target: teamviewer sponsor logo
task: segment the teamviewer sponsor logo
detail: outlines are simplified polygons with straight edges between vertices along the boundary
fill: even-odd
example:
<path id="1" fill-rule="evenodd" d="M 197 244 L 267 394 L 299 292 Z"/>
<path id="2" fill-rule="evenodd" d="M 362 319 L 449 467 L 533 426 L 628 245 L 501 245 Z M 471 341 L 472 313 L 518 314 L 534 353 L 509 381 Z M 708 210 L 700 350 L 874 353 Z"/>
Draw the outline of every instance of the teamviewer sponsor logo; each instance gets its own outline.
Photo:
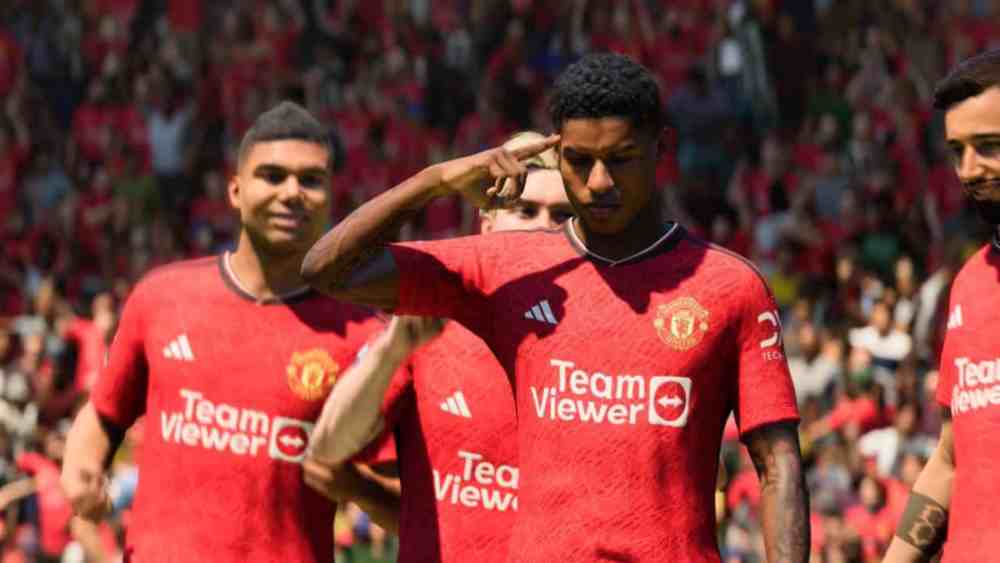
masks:
<path id="1" fill-rule="evenodd" d="M 204 397 L 201 392 L 182 388 L 179 393 L 184 407 L 178 411 L 161 411 L 161 437 L 166 442 L 183 446 L 199 448 L 240 456 L 257 456 L 266 451 L 271 458 L 287 462 L 300 463 L 304 458 L 312 424 L 288 417 L 272 416 L 265 412 L 212 401 Z"/>
<path id="2" fill-rule="evenodd" d="M 571 361 L 552 359 L 549 364 L 556 370 L 555 385 L 529 388 L 536 417 L 556 421 L 619 425 L 636 425 L 644 420 L 653 425 L 676 427 L 685 427 L 689 414 L 692 388 L 690 378 L 675 376 L 660 376 L 646 377 L 640 374 L 621 374 L 611 375 L 596 371 L 591 373 L 579 368 Z"/>
<path id="3" fill-rule="evenodd" d="M 951 412 L 953 416 L 959 416 L 991 406 L 1000 405 L 1000 358 L 982 361 L 973 361 L 967 357 L 959 357 L 954 360 L 954 365 L 957 372 L 957 382 L 953 387 L 951 401 Z"/>
<path id="4" fill-rule="evenodd" d="M 441 472 L 435 467 L 433 471 L 435 492 L 438 502 L 496 511 L 518 510 L 517 492 L 519 473 L 518 468 L 509 465 L 492 463 L 484 458 L 483 454 L 459 450 L 458 456 L 462 461 L 462 471 L 458 473 Z"/>
<path id="5" fill-rule="evenodd" d="M 305 457 L 308 440 L 313 424 L 285 417 L 274 417 L 269 452 L 272 458 L 290 462 L 300 463 Z"/>
<path id="6" fill-rule="evenodd" d="M 682 427 L 686 425 L 689 411 L 688 397 L 690 396 L 691 380 L 687 378 L 667 376 L 659 376 L 650 378 L 649 424 L 677 427 Z"/>

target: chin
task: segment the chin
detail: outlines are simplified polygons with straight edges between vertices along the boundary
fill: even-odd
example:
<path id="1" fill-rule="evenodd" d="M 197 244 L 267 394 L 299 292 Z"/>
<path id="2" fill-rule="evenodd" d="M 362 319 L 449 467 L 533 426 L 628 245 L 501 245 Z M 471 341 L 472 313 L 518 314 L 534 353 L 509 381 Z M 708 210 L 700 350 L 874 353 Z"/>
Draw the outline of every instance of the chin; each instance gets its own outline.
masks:
<path id="1" fill-rule="evenodd" d="M 1000 202 L 988 201 L 974 201 L 973 202 L 978 214 L 987 223 L 992 226 L 1000 226 Z"/>

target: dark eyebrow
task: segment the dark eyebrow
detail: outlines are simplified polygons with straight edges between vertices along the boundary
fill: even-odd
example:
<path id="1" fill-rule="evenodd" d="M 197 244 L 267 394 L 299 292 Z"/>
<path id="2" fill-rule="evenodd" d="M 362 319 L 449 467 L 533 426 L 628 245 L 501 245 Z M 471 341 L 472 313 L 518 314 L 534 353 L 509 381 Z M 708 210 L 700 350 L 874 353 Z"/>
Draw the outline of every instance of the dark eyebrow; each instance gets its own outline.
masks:
<path id="1" fill-rule="evenodd" d="M 297 176 L 324 176 L 328 175 L 327 169 L 322 167 L 308 167 L 300 169 L 292 169 L 280 165 L 269 163 L 263 163 L 254 168 L 254 175 L 261 175 L 270 173 L 287 174 L 293 174 Z"/>
<path id="2" fill-rule="evenodd" d="M 625 144 L 608 149 L 605 151 L 596 153 L 596 155 L 606 158 L 610 156 L 620 156 L 626 153 L 631 153 L 638 150 L 638 146 L 630 142 Z M 575 157 L 586 157 L 591 158 L 595 157 L 595 154 L 582 152 L 572 147 L 563 146 L 563 152 L 564 156 Z"/>

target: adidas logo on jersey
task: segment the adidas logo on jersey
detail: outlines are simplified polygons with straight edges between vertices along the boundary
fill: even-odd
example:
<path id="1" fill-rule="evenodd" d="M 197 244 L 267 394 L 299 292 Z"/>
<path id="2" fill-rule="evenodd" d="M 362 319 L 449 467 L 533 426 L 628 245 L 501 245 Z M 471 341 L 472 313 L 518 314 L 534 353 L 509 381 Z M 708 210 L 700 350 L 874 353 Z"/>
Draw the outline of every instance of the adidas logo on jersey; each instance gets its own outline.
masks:
<path id="1" fill-rule="evenodd" d="M 467 418 L 471 418 L 471 413 L 461 391 L 457 391 L 440 404 L 441 409 L 450 414 Z"/>
<path id="2" fill-rule="evenodd" d="M 171 341 L 163 349 L 164 358 L 189 362 L 194 361 L 195 357 L 193 353 L 186 333 L 183 333 Z"/>
<path id="3" fill-rule="evenodd" d="M 559 324 L 553 313 L 547 300 L 542 300 L 524 314 L 525 318 L 555 325 Z"/>
<path id="4" fill-rule="evenodd" d="M 962 310 L 961 305 L 956 305 L 949 315 L 947 323 L 947 329 L 949 330 L 961 327 L 963 325 L 963 321 Z"/>

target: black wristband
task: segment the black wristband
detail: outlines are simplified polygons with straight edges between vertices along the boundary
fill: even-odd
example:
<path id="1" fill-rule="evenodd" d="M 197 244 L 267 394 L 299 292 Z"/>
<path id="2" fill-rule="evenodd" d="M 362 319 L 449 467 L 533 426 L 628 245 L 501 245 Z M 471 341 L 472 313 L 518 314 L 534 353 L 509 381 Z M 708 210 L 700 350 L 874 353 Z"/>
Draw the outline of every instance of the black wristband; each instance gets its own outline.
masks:
<path id="1" fill-rule="evenodd" d="M 948 516 L 948 510 L 935 500 L 916 491 L 912 491 L 896 532 L 897 537 L 927 555 L 932 555 L 939 552 L 947 536 Z"/>

